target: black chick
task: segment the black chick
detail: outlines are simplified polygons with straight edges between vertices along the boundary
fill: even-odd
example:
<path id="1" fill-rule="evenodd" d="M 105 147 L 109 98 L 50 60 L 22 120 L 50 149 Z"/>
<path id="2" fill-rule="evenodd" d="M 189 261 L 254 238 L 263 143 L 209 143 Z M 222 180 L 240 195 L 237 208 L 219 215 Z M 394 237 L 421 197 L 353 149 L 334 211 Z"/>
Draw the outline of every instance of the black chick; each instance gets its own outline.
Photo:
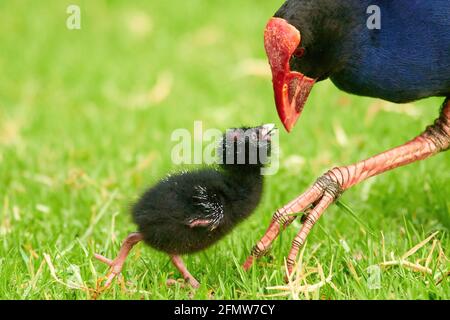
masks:
<path id="1" fill-rule="evenodd" d="M 190 172 L 185 172 L 169 176 L 145 192 L 132 209 L 133 218 L 138 227 L 139 232 L 130 234 L 124 242 L 117 258 L 113 261 L 99 255 L 94 255 L 97 259 L 108 264 L 111 268 L 105 284 L 105 288 L 109 286 L 114 278 L 120 273 L 128 253 L 135 244 L 142 240 L 151 247 L 169 254 L 173 263 L 181 273 L 186 281 L 195 288 L 199 286 L 198 282 L 188 271 L 179 255 L 193 253 L 205 249 L 218 241 L 252 213 L 260 202 L 263 186 L 262 167 L 267 164 L 271 149 L 271 138 L 275 125 L 264 125 L 259 127 L 231 129 L 224 134 L 218 149 L 219 161 L 220 165 Z"/>

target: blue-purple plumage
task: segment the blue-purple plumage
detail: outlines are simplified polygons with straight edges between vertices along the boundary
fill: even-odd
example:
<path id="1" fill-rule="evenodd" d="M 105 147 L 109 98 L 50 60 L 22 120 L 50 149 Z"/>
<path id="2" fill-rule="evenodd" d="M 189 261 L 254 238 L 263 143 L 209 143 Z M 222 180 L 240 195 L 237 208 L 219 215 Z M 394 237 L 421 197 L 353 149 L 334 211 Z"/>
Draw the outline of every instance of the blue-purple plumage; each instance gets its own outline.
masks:
<path id="1" fill-rule="evenodd" d="M 450 1 L 446 0 L 345 0 L 341 1 L 329 0 L 289 0 L 276 14 L 295 26 L 302 33 L 302 44 L 306 49 L 306 55 L 292 61 L 293 68 L 315 78 L 324 79 L 328 77 L 341 89 L 347 92 L 359 95 L 375 97 L 395 102 L 407 102 L 433 96 L 450 96 Z M 367 8 L 375 4 L 380 10 L 380 29 L 369 29 L 366 23 L 373 12 L 367 13 Z"/>

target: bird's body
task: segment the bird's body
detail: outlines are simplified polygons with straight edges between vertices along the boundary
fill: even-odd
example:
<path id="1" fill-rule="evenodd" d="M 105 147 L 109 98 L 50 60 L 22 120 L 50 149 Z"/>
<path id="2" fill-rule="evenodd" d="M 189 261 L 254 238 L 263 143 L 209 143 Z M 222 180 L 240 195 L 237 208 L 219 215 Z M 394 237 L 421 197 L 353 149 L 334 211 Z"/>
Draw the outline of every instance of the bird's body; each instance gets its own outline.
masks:
<path id="1" fill-rule="evenodd" d="M 307 211 L 302 228 L 294 239 L 287 261 L 289 273 L 293 270 L 297 255 L 313 226 L 324 212 L 344 191 L 369 178 L 390 170 L 425 159 L 450 148 L 450 0 L 287 0 L 268 23 L 265 32 L 265 46 L 272 72 L 274 93 L 278 114 L 287 131 L 291 131 L 299 117 L 315 82 L 329 78 L 340 89 L 352 94 L 378 98 L 398 103 L 409 102 L 429 97 L 438 96 L 446 97 L 439 118 L 420 135 L 405 144 L 351 165 L 333 168 L 317 180 L 306 192 L 276 211 L 271 224 L 265 234 L 255 247 L 244 265 L 247 270 L 252 264 L 254 257 L 260 256 L 280 233 L 280 225 L 287 226 L 295 220 L 295 213 Z"/>
<path id="2" fill-rule="evenodd" d="M 346 47 L 345 60 L 342 66 L 329 77 L 337 87 L 347 92 L 359 95 L 379 98 L 398 103 L 408 102 L 432 96 L 450 96 L 450 0 L 407 0 L 375 1 L 353 1 L 358 4 L 357 9 L 363 12 L 371 5 L 379 5 L 381 17 L 380 29 L 369 29 L 363 19 L 369 16 L 355 15 L 355 19 L 362 19 L 355 24 L 355 29 L 351 33 Z"/>
<path id="3" fill-rule="evenodd" d="M 274 125 L 265 125 L 255 128 L 241 128 L 228 130 L 223 136 L 217 152 L 220 165 L 207 167 L 196 171 L 188 171 L 168 176 L 146 191 L 132 208 L 132 215 L 139 232 L 130 234 L 123 244 L 117 258 L 113 261 L 96 254 L 96 258 L 110 265 L 111 271 L 105 286 L 109 286 L 113 278 L 120 273 L 126 257 L 133 246 L 142 240 L 151 247 L 168 254 L 185 279 L 194 287 L 198 287 L 199 283 L 188 271 L 181 259 L 180 255 L 194 253 L 207 248 L 221 239 L 254 211 L 260 201 L 263 189 L 263 179 L 261 169 L 267 164 L 271 149 L 271 137 L 274 130 Z"/>
<path id="4" fill-rule="evenodd" d="M 345 0 L 341 1 L 329 0 L 292 0 L 286 2 L 275 15 L 284 19 L 301 31 L 302 37 L 302 46 L 306 48 L 306 54 L 294 62 L 293 68 L 312 78 L 323 80 L 329 77 L 338 88 L 349 93 L 365 96 L 375 97 L 394 102 L 403 103 L 433 96 L 450 96 L 450 1 L 446 0 Z M 367 21 L 376 12 L 367 9 L 371 6 L 377 6 L 380 20 L 379 29 L 368 28 Z"/>
<path id="5" fill-rule="evenodd" d="M 260 200 L 263 187 L 263 180 L 258 170 L 251 170 L 247 173 L 242 175 L 234 174 L 211 168 L 196 171 L 177 174 L 168 177 L 147 191 L 133 208 L 133 215 L 135 223 L 139 226 L 139 230 L 144 236 L 144 241 L 154 248 L 173 255 L 193 253 L 205 249 L 219 240 L 253 212 Z M 195 221 L 211 221 L 210 225 L 196 227 L 191 225 Z"/>

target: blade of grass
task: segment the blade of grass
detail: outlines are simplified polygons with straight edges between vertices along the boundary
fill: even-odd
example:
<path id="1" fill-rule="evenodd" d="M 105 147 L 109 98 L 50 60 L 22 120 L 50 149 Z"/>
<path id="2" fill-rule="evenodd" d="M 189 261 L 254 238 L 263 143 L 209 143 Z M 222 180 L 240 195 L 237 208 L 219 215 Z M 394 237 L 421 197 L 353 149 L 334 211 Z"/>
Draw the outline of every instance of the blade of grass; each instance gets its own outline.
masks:
<path id="1" fill-rule="evenodd" d="M 336 205 L 341 209 L 346 212 L 350 214 L 358 224 L 367 230 L 371 236 L 376 238 L 377 237 L 375 233 L 366 223 L 362 221 L 360 217 L 358 217 L 356 213 L 346 204 L 340 200 L 338 200 L 337 202 L 336 200 Z"/>

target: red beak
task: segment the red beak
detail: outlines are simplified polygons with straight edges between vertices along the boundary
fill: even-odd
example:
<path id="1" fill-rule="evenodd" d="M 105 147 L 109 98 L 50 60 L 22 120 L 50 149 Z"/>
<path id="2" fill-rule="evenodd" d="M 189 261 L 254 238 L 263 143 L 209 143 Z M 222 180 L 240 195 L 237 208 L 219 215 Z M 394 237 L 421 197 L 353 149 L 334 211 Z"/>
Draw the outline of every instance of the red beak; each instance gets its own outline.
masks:
<path id="1" fill-rule="evenodd" d="M 272 72 L 274 93 L 276 105 L 279 117 L 287 131 L 290 132 L 297 121 L 303 109 L 307 99 L 314 84 L 315 80 L 304 75 L 290 70 L 290 59 L 300 44 L 301 42 L 301 36 L 299 31 L 285 20 L 280 18 L 272 18 L 266 26 L 264 39 L 266 52 L 268 57 Z"/>

